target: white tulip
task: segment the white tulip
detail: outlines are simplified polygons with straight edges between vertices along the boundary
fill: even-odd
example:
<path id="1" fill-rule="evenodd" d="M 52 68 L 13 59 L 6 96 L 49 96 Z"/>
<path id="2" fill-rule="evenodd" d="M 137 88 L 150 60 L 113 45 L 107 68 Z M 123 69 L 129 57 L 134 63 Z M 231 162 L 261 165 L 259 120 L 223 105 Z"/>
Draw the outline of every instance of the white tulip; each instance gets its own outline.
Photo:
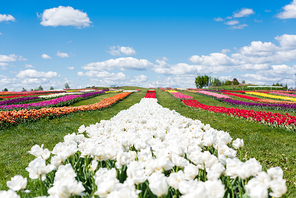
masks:
<path id="1" fill-rule="evenodd" d="M 244 147 L 244 143 L 243 139 L 236 138 L 238 139 L 234 140 L 232 144 L 235 149 L 238 149 Z"/>
<path id="2" fill-rule="evenodd" d="M 11 177 L 11 181 L 7 181 L 7 185 L 10 189 L 14 191 L 18 191 L 26 188 L 27 184 L 27 178 L 23 178 L 21 175 L 18 175 L 14 176 L 12 179 Z"/>
<path id="3" fill-rule="evenodd" d="M 168 190 L 167 178 L 166 178 L 164 174 L 158 172 L 154 172 L 148 179 L 149 183 L 149 187 L 153 194 L 158 195 L 156 196 L 160 197 L 166 194 Z"/>

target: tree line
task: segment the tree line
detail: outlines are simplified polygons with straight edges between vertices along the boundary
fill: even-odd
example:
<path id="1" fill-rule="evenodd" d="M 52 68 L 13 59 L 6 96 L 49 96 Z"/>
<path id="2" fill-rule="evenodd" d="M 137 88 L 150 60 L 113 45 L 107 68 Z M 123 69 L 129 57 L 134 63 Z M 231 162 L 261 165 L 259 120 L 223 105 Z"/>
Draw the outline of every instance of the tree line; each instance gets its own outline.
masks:
<path id="1" fill-rule="evenodd" d="M 42 86 L 41 85 L 36 89 L 30 89 L 30 91 L 43 91 L 44 90 Z M 70 87 L 68 83 L 65 83 L 65 89 L 70 89 Z M 22 92 L 27 91 L 23 86 L 22 91 Z M 50 90 L 54 90 L 54 87 L 52 86 L 51 85 Z M 7 90 L 9 89 L 5 88 L 1 91 L 9 91 Z"/>
<path id="2" fill-rule="evenodd" d="M 200 88 L 214 86 L 234 85 L 238 85 L 240 84 L 239 82 L 235 77 L 232 81 L 228 80 L 222 81 L 218 78 L 213 78 L 209 76 L 205 75 L 198 75 L 195 79 L 195 83 L 197 88 Z M 243 79 L 242 83 L 245 84 L 245 82 Z"/>

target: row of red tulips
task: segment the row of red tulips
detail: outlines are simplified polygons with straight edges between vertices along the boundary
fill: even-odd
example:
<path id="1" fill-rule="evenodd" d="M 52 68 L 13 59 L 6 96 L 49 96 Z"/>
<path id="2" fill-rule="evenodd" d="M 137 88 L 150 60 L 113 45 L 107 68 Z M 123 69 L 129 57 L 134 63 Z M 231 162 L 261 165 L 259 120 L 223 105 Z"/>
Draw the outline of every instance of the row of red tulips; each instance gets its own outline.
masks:
<path id="1" fill-rule="evenodd" d="M 211 112 L 226 114 L 235 117 L 242 118 L 261 123 L 266 124 L 277 127 L 284 127 L 288 129 L 295 130 L 296 128 L 295 123 L 296 125 L 296 117 L 294 116 L 289 115 L 288 113 L 284 114 L 258 111 L 241 109 L 235 108 L 229 108 L 217 106 L 213 106 L 207 105 L 202 104 L 196 100 L 183 100 L 183 103 L 187 106 L 193 107 L 205 110 Z"/>
<path id="2" fill-rule="evenodd" d="M 155 90 L 147 90 L 147 92 L 145 96 L 143 97 L 146 98 L 156 98 L 156 95 Z"/>

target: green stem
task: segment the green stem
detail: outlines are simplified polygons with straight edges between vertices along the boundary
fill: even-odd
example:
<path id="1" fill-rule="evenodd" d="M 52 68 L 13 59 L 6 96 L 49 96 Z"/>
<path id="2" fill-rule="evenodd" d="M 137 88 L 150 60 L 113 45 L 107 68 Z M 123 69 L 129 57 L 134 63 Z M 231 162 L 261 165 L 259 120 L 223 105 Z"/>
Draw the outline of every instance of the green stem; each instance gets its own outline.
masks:
<path id="1" fill-rule="evenodd" d="M 44 190 L 44 185 L 42 181 L 42 176 L 41 174 L 39 179 L 41 184 L 41 191 L 43 197 L 45 195 Z"/>
<path id="2" fill-rule="evenodd" d="M 229 184 L 229 186 L 231 190 L 232 198 L 234 198 L 234 193 L 232 185 L 230 181 L 230 177 L 228 175 L 227 179 Z"/>

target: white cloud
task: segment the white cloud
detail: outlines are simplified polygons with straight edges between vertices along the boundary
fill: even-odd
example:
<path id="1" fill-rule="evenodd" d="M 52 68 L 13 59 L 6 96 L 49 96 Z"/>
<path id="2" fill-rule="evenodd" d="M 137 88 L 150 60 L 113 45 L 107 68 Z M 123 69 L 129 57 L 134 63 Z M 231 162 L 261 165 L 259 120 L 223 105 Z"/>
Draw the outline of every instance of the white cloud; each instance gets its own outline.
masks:
<path id="1" fill-rule="evenodd" d="M 121 72 L 117 73 L 110 73 L 106 71 L 98 72 L 100 71 L 89 71 L 85 73 L 84 72 L 83 76 L 94 77 L 106 79 L 110 79 L 114 81 L 119 80 L 125 80 L 126 78 L 125 74 Z"/>
<path id="2" fill-rule="evenodd" d="M 143 75 L 136 76 L 134 77 L 136 82 L 144 82 L 148 80 L 147 76 L 146 76 L 142 74 Z"/>
<path id="3" fill-rule="evenodd" d="M 214 18 L 214 21 L 222 21 L 224 20 L 220 17 L 216 18 Z"/>
<path id="4" fill-rule="evenodd" d="M 49 78 L 60 77 L 60 75 L 56 72 L 48 71 L 50 72 L 39 72 L 35 70 L 31 69 L 26 69 L 28 70 L 20 71 L 16 76 L 16 77 L 21 78 Z"/>
<path id="5" fill-rule="evenodd" d="M 203 56 L 194 55 L 189 58 L 189 60 L 193 63 L 201 65 L 209 66 L 213 66 L 230 65 L 235 65 L 239 64 L 239 61 L 236 60 L 229 57 L 225 54 L 221 53 L 212 53 L 208 56 L 201 55 Z"/>
<path id="6" fill-rule="evenodd" d="M 241 69 L 252 70 L 266 70 L 270 68 L 270 65 L 266 63 L 264 64 L 243 64 L 241 68 Z"/>
<path id="7" fill-rule="evenodd" d="M 78 74 L 76 75 L 80 76 L 84 76 L 84 73 L 80 71 L 76 73 Z"/>
<path id="8" fill-rule="evenodd" d="M 82 68 L 86 70 L 100 70 L 98 71 L 107 70 L 112 70 L 115 68 L 117 68 L 123 71 L 126 70 L 143 70 L 153 65 L 152 63 L 145 59 L 138 59 L 131 57 L 121 57 L 123 58 L 111 59 L 101 62 L 93 62 L 83 66 Z"/>
<path id="9" fill-rule="evenodd" d="M 15 21 L 15 19 L 12 15 L 8 14 L 9 15 L 4 14 L 0 14 L 0 22 L 5 21 Z"/>
<path id="10" fill-rule="evenodd" d="M 41 57 L 45 59 L 51 59 L 51 57 L 50 56 L 46 54 L 42 54 Z"/>
<path id="11" fill-rule="evenodd" d="M 268 55 L 275 51 L 279 49 L 279 47 L 274 44 L 270 42 L 266 42 L 262 43 L 261 41 L 253 41 L 252 40 L 251 45 L 242 47 L 239 51 L 241 54 L 248 55 L 260 55 L 260 56 L 264 55 Z"/>
<path id="12" fill-rule="evenodd" d="M 8 63 L 2 63 L 4 62 L 1 63 L 0 61 L 0 66 L 4 66 L 2 67 L 7 66 L 8 66 Z"/>
<path id="13" fill-rule="evenodd" d="M 66 67 L 70 70 L 74 70 L 76 68 L 72 67 Z"/>
<path id="14" fill-rule="evenodd" d="M 296 18 L 296 0 L 292 0 L 294 1 L 290 3 L 291 4 L 286 5 L 283 7 L 284 11 L 277 14 L 276 17 L 282 19 L 287 19 Z"/>
<path id="15" fill-rule="evenodd" d="M 83 12 L 77 9 L 76 10 L 70 6 L 66 7 L 62 6 L 44 10 L 43 14 L 41 14 L 42 18 L 42 20 L 40 24 L 44 26 L 51 26 L 55 27 L 60 26 L 74 26 L 78 28 L 85 27 L 89 27 L 92 22 L 90 20 L 86 13 Z"/>
<path id="16" fill-rule="evenodd" d="M 0 34 L 1 35 L 2 35 L 1 31 Z"/>
<path id="17" fill-rule="evenodd" d="M 25 67 L 28 68 L 35 68 L 35 67 L 29 64 L 25 64 Z"/>
<path id="18" fill-rule="evenodd" d="M 254 22 L 258 23 L 262 23 L 264 21 L 260 20 L 254 19 Z"/>
<path id="19" fill-rule="evenodd" d="M 231 52 L 231 50 L 229 49 L 223 49 L 222 48 L 221 53 L 225 54 Z"/>
<path id="20" fill-rule="evenodd" d="M 228 29 L 244 29 L 242 28 L 249 26 L 246 24 L 242 24 L 240 25 L 236 26 L 232 26 Z"/>
<path id="21" fill-rule="evenodd" d="M 121 54 L 128 55 L 135 55 L 136 53 L 136 51 L 131 47 L 118 46 L 116 47 L 117 46 L 112 46 L 111 48 L 110 46 L 110 51 L 106 51 L 112 55 L 123 55 Z"/>
<path id="22" fill-rule="evenodd" d="M 286 34 L 279 36 L 275 37 L 275 38 L 285 50 L 286 49 L 296 48 L 296 35 L 291 35 Z"/>
<path id="23" fill-rule="evenodd" d="M 233 20 L 225 22 L 226 25 L 235 25 L 239 23 L 240 22 L 236 20 Z"/>
<path id="24" fill-rule="evenodd" d="M 0 62 L 12 62 L 16 61 L 18 56 L 14 54 L 12 54 L 8 56 L 6 55 L 0 55 Z"/>
<path id="25" fill-rule="evenodd" d="M 66 53 L 62 53 L 58 51 L 56 55 L 62 58 L 68 58 L 70 56 Z"/>
<path id="26" fill-rule="evenodd" d="M 255 13 L 253 10 L 254 9 L 244 8 L 239 11 L 240 12 L 234 13 L 233 17 L 238 18 L 242 17 L 246 17 L 252 14 L 256 14 Z"/>

